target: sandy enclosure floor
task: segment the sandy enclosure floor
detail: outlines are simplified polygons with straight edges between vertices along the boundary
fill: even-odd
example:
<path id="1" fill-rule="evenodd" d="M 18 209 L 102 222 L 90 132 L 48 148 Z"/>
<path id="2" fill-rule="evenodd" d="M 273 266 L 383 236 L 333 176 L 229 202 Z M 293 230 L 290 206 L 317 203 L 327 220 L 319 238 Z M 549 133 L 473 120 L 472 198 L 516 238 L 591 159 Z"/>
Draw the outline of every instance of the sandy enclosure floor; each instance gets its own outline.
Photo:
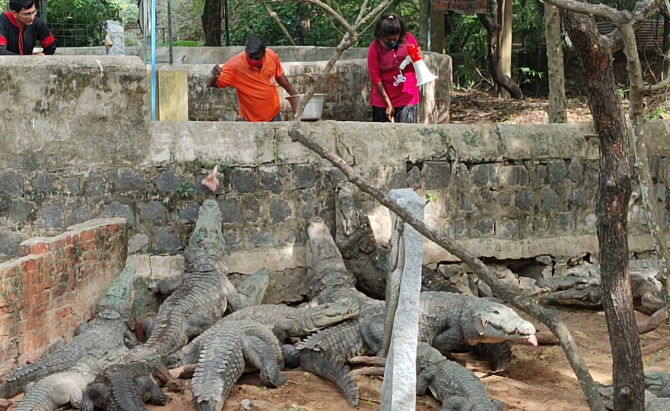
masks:
<path id="1" fill-rule="evenodd" d="M 514 347 L 514 359 L 510 367 L 500 375 L 484 376 L 483 380 L 492 397 L 500 399 L 504 404 L 506 411 L 589 411 L 576 379 L 560 347 L 556 346 L 531 347 L 518 345 Z M 265 389 L 256 375 L 245 375 L 234 388 L 223 409 L 227 411 L 242 410 L 241 400 L 248 399 L 254 402 L 256 411 L 269 411 L 347 410 L 351 409 L 333 386 L 315 375 L 298 370 L 284 372 L 290 381 L 278 389 Z M 595 379 L 606 384 L 611 384 L 611 361 L 609 341 L 603 315 L 596 312 L 561 308 L 560 316 L 571 331 Z M 361 388 L 361 402 L 357 409 L 364 410 L 379 410 L 381 377 L 361 376 L 356 378 Z M 148 405 L 150 411 L 179 411 L 194 410 L 190 388 L 182 393 L 168 393 L 173 399 L 164 407 Z M 670 371 L 670 359 L 662 350 L 644 358 L 645 370 Z M 440 404 L 429 395 L 417 399 L 417 411 L 439 410 Z M 669 334 L 667 326 L 663 325 L 660 330 L 641 336 L 642 347 Z M 481 365 L 473 361 L 468 367 L 476 369 Z M 638 313 L 639 319 L 646 318 L 643 314 Z M 541 324 L 537 330 L 547 330 Z"/>

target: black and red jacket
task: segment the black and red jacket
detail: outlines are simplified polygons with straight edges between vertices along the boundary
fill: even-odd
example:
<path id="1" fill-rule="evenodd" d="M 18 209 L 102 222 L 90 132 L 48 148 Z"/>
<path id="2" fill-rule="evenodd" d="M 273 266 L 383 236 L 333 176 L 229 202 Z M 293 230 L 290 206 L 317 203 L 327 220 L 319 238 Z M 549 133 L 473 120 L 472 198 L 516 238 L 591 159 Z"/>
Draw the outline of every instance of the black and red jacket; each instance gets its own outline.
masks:
<path id="1" fill-rule="evenodd" d="M 35 17 L 32 25 L 26 26 L 21 29 L 16 20 L 10 11 L 0 15 L 0 55 L 32 55 L 35 44 L 39 41 L 45 55 L 53 55 L 56 50 L 55 40 L 48 28 L 46 22 L 40 18 Z"/>

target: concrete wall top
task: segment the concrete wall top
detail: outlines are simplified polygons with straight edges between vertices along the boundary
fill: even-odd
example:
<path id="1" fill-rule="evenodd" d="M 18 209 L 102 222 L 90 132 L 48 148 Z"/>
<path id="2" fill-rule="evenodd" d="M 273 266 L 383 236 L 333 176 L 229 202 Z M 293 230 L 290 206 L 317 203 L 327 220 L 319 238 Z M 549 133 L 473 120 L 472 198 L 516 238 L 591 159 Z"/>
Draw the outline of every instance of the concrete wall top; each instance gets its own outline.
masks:
<path id="1" fill-rule="evenodd" d="M 147 73 L 144 64 L 136 57 L 83 56 L 38 58 L 36 57 L 0 57 L 0 101 L 4 102 L 0 112 L 0 169 L 19 168 L 27 170 L 56 169 L 69 166 L 94 168 L 99 165 L 133 163 L 144 157 L 150 138 L 146 116 Z"/>
<path id="2" fill-rule="evenodd" d="M 222 63 L 244 50 L 244 46 L 233 46 L 229 47 L 173 47 L 173 63 L 178 64 L 215 64 Z M 287 46 L 267 46 L 277 53 L 282 62 L 313 61 L 329 60 L 336 51 L 336 47 L 323 47 L 303 46 L 299 47 Z M 58 48 L 56 54 L 61 55 L 106 55 L 105 47 L 95 47 Z M 344 60 L 366 58 L 368 49 L 365 47 L 348 49 L 340 58 Z M 161 47 L 156 49 L 156 58 L 158 62 L 163 63 L 169 62 L 168 47 Z M 142 56 L 143 46 L 125 47 L 126 54 L 133 56 Z"/>

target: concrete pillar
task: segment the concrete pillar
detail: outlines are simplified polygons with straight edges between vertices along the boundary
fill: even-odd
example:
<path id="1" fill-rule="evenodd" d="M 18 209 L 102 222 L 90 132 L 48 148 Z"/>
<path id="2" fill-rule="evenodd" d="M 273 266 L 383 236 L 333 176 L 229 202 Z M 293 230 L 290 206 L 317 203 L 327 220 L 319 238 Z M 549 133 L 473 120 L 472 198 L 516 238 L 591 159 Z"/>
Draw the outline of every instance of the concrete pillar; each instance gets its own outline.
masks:
<path id="1" fill-rule="evenodd" d="M 412 227 L 405 223 L 396 225 L 397 218 L 392 212 L 392 218 L 394 230 L 393 237 L 395 241 L 389 256 L 393 261 L 398 256 L 397 264 L 390 264 L 397 270 L 390 274 L 387 282 L 392 281 L 392 276 L 402 270 L 399 287 L 399 295 L 396 305 L 389 296 L 389 284 L 387 284 L 387 308 L 396 306 L 389 350 L 386 359 L 386 365 L 381 395 L 381 411 L 415 411 L 416 395 L 416 359 L 418 335 L 419 305 L 421 286 L 421 269 L 423 249 L 423 237 Z M 425 201 L 412 189 L 396 189 L 389 192 L 390 197 L 408 210 L 416 217 L 423 220 Z"/>
<path id="2" fill-rule="evenodd" d="M 157 67 L 157 77 L 156 81 L 157 85 L 156 104 L 156 121 L 188 121 L 188 76 L 187 69 L 173 66 L 165 66 L 163 67 Z M 147 117 L 150 122 L 151 120 L 151 66 L 147 64 L 147 104 L 148 110 Z"/>

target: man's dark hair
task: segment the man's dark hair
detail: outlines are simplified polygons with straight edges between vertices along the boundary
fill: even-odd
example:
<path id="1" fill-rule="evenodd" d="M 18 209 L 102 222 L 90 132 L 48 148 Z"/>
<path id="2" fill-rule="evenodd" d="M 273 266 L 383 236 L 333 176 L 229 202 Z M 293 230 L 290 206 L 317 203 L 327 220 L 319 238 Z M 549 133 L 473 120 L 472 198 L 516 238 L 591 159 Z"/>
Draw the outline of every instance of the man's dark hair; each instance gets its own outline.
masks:
<path id="1" fill-rule="evenodd" d="M 402 42 L 407 32 L 407 29 L 404 21 L 397 13 L 386 13 L 381 15 L 376 24 L 374 34 L 375 38 L 381 38 L 385 36 L 392 36 L 399 35 L 399 42 Z"/>
<path id="2" fill-rule="evenodd" d="M 34 0 L 10 0 L 10 10 L 14 11 L 18 13 L 22 11 L 24 9 L 29 9 L 33 7 L 35 3 Z"/>
<path id="3" fill-rule="evenodd" d="M 256 54 L 265 51 L 266 47 L 265 39 L 260 36 L 251 36 L 247 39 L 245 49 L 248 54 Z"/>

